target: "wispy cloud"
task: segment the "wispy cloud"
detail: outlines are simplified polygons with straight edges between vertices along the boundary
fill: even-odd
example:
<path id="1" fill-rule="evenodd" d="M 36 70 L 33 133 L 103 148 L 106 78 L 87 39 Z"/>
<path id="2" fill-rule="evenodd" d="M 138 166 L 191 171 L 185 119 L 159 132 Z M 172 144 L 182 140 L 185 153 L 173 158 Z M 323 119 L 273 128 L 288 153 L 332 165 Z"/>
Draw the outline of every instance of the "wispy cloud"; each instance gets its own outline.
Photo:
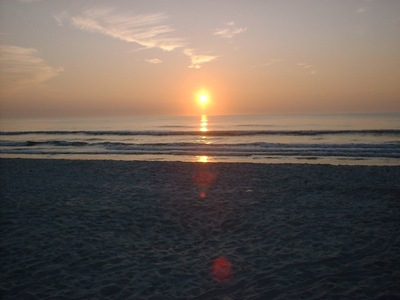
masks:
<path id="1" fill-rule="evenodd" d="M 195 50 L 191 49 L 184 49 L 184 54 L 190 58 L 191 62 L 191 64 L 187 67 L 198 69 L 202 67 L 202 64 L 215 60 L 218 56 L 212 55 L 206 55 L 197 53 Z"/>
<path id="2" fill-rule="evenodd" d="M 146 59 L 145 61 L 152 64 L 160 64 L 163 62 L 159 59 L 155 58 L 151 59 Z"/>
<path id="3" fill-rule="evenodd" d="M 137 15 L 128 13 L 117 13 L 113 8 L 96 8 L 92 9 L 88 9 L 77 15 L 71 15 L 65 11 L 59 13 L 53 16 L 58 25 L 62 26 L 67 23 L 83 31 L 94 33 L 98 33 L 130 43 L 136 43 L 140 47 L 131 51 L 134 52 L 152 48 L 156 48 L 168 51 L 172 51 L 178 49 L 182 49 L 183 54 L 189 57 L 191 62 L 189 68 L 199 69 L 205 63 L 215 60 L 218 56 L 207 54 L 201 54 L 197 51 L 188 47 L 187 41 L 175 35 L 175 30 L 169 25 L 164 25 L 169 16 L 162 13 L 144 14 Z M 163 62 L 158 59 L 146 59 L 145 61 L 152 64 L 159 64 Z M 234 35 L 245 30 L 234 28 L 230 34 Z M 234 26 L 233 22 L 226 25 L 229 26 Z"/>
<path id="4" fill-rule="evenodd" d="M 58 24 L 62 25 L 67 18 L 75 27 L 81 30 L 94 33 L 100 33 L 130 43 L 136 43 L 146 48 L 157 48 L 168 51 L 185 46 L 184 40 L 173 36 L 174 29 L 171 26 L 162 24 L 168 18 L 164 13 L 142 14 L 137 15 L 125 13 L 118 13 L 113 9 L 105 8 L 87 9 L 82 14 L 74 16 L 69 16 L 64 12 L 54 16 Z"/>
<path id="5" fill-rule="evenodd" d="M 36 86 L 44 83 L 59 74 L 64 69 L 60 68 L 55 68 L 48 65 L 43 59 L 39 57 L 37 50 L 32 48 L 26 48 L 10 45 L 0 45 L 0 83 L 4 92 L 13 92 L 22 89 Z"/>
<path id="6" fill-rule="evenodd" d="M 236 27 L 234 22 L 232 21 L 230 22 L 225 24 L 224 27 L 219 28 L 215 29 L 213 34 L 222 38 L 226 38 L 227 39 L 233 38 L 234 36 L 244 32 L 247 31 L 247 28 L 243 27 Z"/>
<path id="7" fill-rule="evenodd" d="M 70 16 L 68 12 L 67 11 L 63 11 L 59 13 L 53 15 L 53 17 L 56 21 L 59 26 L 63 26 L 64 22 L 70 18 Z"/>
<path id="8" fill-rule="evenodd" d="M 259 64 L 258 65 L 254 65 L 253 68 L 260 67 L 268 67 L 274 64 L 285 61 L 285 59 L 270 59 L 268 62 Z"/>
<path id="9" fill-rule="evenodd" d="M 357 9 L 357 13 L 360 14 L 365 14 L 368 10 L 369 9 L 365 7 L 361 7 Z"/>
<path id="10" fill-rule="evenodd" d="M 317 72 L 316 68 L 312 65 L 304 62 L 301 62 L 297 63 L 297 65 L 298 66 L 309 71 L 311 75 L 313 75 L 317 73 Z"/>
<path id="11" fill-rule="evenodd" d="M 43 0 L 19 0 L 19 2 L 28 3 L 40 2 Z"/>

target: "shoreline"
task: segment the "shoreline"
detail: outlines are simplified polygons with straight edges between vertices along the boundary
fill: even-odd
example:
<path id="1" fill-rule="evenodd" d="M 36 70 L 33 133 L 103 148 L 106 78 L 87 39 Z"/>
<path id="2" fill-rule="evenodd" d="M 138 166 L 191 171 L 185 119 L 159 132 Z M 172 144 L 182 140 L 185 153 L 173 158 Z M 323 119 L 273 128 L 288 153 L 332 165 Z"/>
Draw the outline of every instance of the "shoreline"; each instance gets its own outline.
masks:
<path id="1" fill-rule="evenodd" d="M 396 166 L 343 166 L 308 164 L 200 163 L 135 161 L 0 159 L 2 211 L 1 242 L 3 271 L 0 280 L 2 298 L 44 298 L 179 299 L 321 299 L 349 298 L 354 299 L 370 299 L 400 296 L 397 279 L 400 274 L 400 207 L 398 203 L 400 192 L 400 168 Z M 215 272 L 214 261 L 229 261 L 229 270 Z"/>
<path id="2" fill-rule="evenodd" d="M 345 166 L 389 166 L 400 167 L 400 159 L 383 157 L 365 158 L 337 157 L 302 157 L 286 156 L 264 157 L 242 156 L 219 156 L 197 155 L 162 155 L 140 154 L 134 155 L 130 154 L 126 155 L 118 154 L 95 154 L 91 155 L 87 154 L 60 154 L 54 155 L 32 154 L 1 154 L 0 159 L 16 159 L 39 160 L 66 160 L 89 161 L 111 161 L 134 162 L 158 162 L 211 163 L 226 163 L 249 164 L 263 164 L 267 165 L 274 164 L 297 164 Z"/>

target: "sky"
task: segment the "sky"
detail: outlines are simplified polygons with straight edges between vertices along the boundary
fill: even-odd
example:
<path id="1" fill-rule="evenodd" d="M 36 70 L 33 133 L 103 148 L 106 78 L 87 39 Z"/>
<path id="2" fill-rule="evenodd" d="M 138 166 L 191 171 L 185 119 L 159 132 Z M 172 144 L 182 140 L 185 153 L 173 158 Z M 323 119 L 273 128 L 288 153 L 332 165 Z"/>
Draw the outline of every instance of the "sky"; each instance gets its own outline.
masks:
<path id="1" fill-rule="evenodd" d="M 400 112 L 400 0 L 394 0 L 190 0 L 116 0 L 112 1 L 92 0 L 0 0 L 0 117 L 67 117 L 153 115 L 187 115 L 268 114 L 357 113 Z M 208 104 L 199 104 L 197 99 L 201 90 L 208 95 Z"/>

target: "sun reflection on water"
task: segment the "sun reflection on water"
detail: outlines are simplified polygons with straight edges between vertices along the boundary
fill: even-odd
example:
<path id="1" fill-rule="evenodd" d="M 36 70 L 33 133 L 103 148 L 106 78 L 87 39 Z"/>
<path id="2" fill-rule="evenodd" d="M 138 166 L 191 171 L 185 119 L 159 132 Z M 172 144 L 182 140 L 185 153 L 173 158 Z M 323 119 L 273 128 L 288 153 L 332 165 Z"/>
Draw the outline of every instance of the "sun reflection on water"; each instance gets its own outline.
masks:
<path id="1" fill-rule="evenodd" d="M 197 156 L 197 161 L 203 163 L 208 163 L 209 161 L 209 157 L 207 156 Z"/>
<path id="2" fill-rule="evenodd" d="M 208 120 L 206 115 L 202 115 L 201 117 L 200 126 L 200 131 L 203 132 L 207 132 L 208 130 Z"/>
<path id="3" fill-rule="evenodd" d="M 207 115 L 202 115 L 201 117 L 199 131 L 201 135 L 200 136 L 198 140 L 199 143 L 207 144 L 211 144 L 211 143 L 208 138 L 207 134 L 208 130 L 208 120 Z"/>
<path id="4" fill-rule="evenodd" d="M 208 120 L 207 115 L 202 115 L 201 118 L 200 122 L 200 126 L 199 130 L 201 134 L 198 140 L 198 142 L 202 143 L 203 144 L 211 144 L 211 143 L 208 139 L 207 135 L 206 134 L 208 131 Z M 206 163 L 210 162 L 209 161 L 209 157 L 206 155 L 198 155 L 200 156 L 196 156 L 196 158 L 197 162 Z"/>

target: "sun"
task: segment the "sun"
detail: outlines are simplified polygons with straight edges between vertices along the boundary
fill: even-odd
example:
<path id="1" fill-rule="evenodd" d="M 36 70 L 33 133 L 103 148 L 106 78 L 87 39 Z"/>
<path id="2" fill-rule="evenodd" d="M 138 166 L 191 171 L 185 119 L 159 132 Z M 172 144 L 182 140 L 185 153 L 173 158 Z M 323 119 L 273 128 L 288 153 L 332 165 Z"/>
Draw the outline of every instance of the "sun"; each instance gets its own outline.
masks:
<path id="1" fill-rule="evenodd" d="M 208 102 L 209 98 L 207 94 L 203 93 L 201 93 L 199 97 L 199 99 L 202 104 L 206 104 Z"/>
<path id="2" fill-rule="evenodd" d="M 203 109 L 210 103 L 210 97 L 207 91 L 203 90 L 201 90 L 201 91 L 197 93 L 197 100 L 200 105 Z"/>

